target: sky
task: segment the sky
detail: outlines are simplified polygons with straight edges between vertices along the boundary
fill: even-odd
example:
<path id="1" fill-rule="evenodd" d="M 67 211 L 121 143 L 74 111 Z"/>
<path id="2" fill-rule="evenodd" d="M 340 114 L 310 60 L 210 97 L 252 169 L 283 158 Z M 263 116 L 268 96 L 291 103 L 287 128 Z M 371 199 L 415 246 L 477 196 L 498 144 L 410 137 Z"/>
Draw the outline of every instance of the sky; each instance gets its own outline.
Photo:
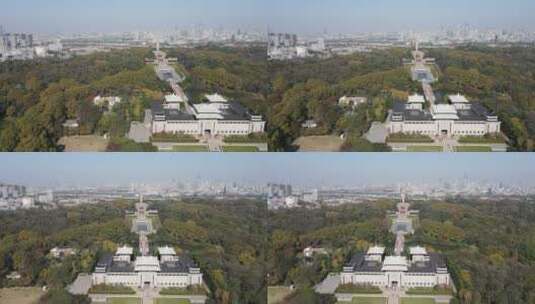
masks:
<path id="1" fill-rule="evenodd" d="M 292 32 L 306 34 L 322 32 L 326 30 L 331 33 L 345 33 L 404 30 L 427 28 L 437 29 L 443 26 L 468 23 L 477 27 L 522 28 L 535 30 L 535 18 L 532 18 L 535 7 L 535 1 L 531 0 L 357 0 L 150 0 L 23 0 L 9 1 L 5 0 L 0 9 L 0 22 L 6 30 L 14 32 L 18 31 L 51 33 L 84 32 L 109 32 L 139 30 L 167 29 L 195 24 L 233 29 L 256 29 Z"/>
<path id="2" fill-rule="evenodd" d="M 0 183 L 15 184 L 38 187 L 124 185 L 135 183 L 155 184 L 172 181 L 185 181 L 199 178 L 213 181 L 263 184 L 271 182 L 285 182 L 302 186 L 350 186 L 382 184 L 395 184 L 409 182 L 430 182 L 467 177 L 481 181 L 502 182 L 533 186 L 535 182 L 535 153 L 517 154 L 494 154 L 490 153 L 476 154 L 461 154 L 349 153 L 301 154 L 281 153 L 249 154 L 206 154 L 202 153 L 182 154 L 178 153 L 120 154 L 109 153 L 101 154 L 63 154 L 31 153 L 27 154 L 3 153 L 0 157 Z"/>

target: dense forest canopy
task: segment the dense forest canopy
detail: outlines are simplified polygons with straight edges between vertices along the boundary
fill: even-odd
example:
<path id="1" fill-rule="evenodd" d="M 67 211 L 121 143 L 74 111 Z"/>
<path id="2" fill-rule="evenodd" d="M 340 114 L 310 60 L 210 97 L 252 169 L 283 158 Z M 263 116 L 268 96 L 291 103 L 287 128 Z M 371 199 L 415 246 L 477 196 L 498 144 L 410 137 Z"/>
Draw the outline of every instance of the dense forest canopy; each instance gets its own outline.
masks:
<path id="1" fill-rule="evenodd" d="M 407 245 L 421 245 L 445 255 L 458 291 L 457 297 L 460 303 L 534 303 L 535 296 L 535 201 L 531 199 L 515 201 L 484 201 L 453 198 L 444 201 L 414 202 L 411 208 L 421 210 L 416 234 L 407 240 Z M 267 254 L 268 262 L 269 285 L 296 285 L 299 291 L 287 303 L 299 303 L 299 299 L 311 297 L 310 288 L 320 281 L 330 272 L 337 272 L 353 253 L 366 250 L 368 246 L 378 243 L 392 248 L 394 240 L 389 230 L 388 211 L 394 210 L 395 202 L 383 201 L 377 203 L 323 208 L 314 210 L 299 209 L 269 212 L 269 236 L 270 246 Z M 330 252 L 329 256 L 316 256 L 311 264 L 304 263 L 300 252 L 309 245 L 324 247 Z M 334 300 L 315 297 L 313 301 L 329 303 Z"/>
<path id="2" fill-rule="evenodd" d="M 397 48 L 322 59 L 311 59 L 267 62 L 264 48 L 258 47 L 207 47 L 167 49 L 168 55 L 179 59 L 174 68 L 188 77 L 182 85 L 195 103 L 200 101 L 202 94 L 216 92 L 240 102 L 257 114 L 263 115 L 268 123 L 269 144 L 272 151 L 292 151 L 295 138 L 310 135 L 346 135 L 345 151 L 387 151 L 387 146 L 371 144 L 361 137 L 374 121 L 384 121 L 394 101 L 405 100 L 408 94 L 421 91 L 420 85 L 412 80 L 408 68 L 403 65 L 403 58 L 411 58 L 409 49 Z M 144 59 L 153 57 L 150 49 L 128 49 L 75 57 L 67 60 L 51 59 L 0 63 L 0 149 L 4 151 L 52 151 L 61 150 L 57 143 L 63 133 L 62 124 L 68 119 L 78 119 L 80 123 L 80 134 L 108 134 L 115 145 L 110 150 L 148 150 L 125 142 L 124 137 L 132 121 L 142 121 L 145 110 L 152 101 L 160 100 L 169 89 L 167 84 L 158 80 L 152 68 L 144 64 Z M 535 129 L 535 54 L 532 47 L 490 48 L 474 46 L 452 49 L 429 49 L 428 55 L 437 59 L 437 65 L 434 69 L 440 79 L 434 86 L 441 93 L 463 93 L 473 100 L 481 101 L 491 110 L 497 111 L 503 123 L 503 130 L 509 139 L 513 150 L 530 151 L 534 149 Z M 90 101 L 98 94 L 121 96 L 125 102 L 106 114 Z M 337 106 L 338 98 L 345 95 L 368 97 L 369 103 L 353 111 Z M 310 118 L 318 122 L 318 129 L 304 130 L 301 125 Z"/>
<path id="3" fill-rule="evenodd" d="M 309 119 L 315 119 L 319 125 L 317 133 L 322 135 L 346 133 L 347 139 L 343 150 L 354 151 L 384 150 L 385 147 L 371 145 L 361 138 L 373 121 L 384 121 L 393 101 L 406 99 L 409 94 L 416 92 L 422 93 L 419 84 L 411 79 L 408 68 L 403 66 L 403 59 L 411 57 L 409 49 L 391 49 L 322 59 L 310 59 L 288 62 L 271 62 L 268 67 L 273 87 L 268 99 L 273 105 L 269 117 L 273 150 L 292 150 L 291 144 L 298 136 L 309 135 L 301 127 L 302 123 Z M 535 130 L 535 53 L 531 47 L 490 48 L 472 46 L 455 49 L 427 49 L 428 56 L 436 58 L 437 64 L 435 70 L 440 81 L 434 85 L 439 92 L 453 94 L 459 92 L 465 94 L 473 100 L 481 101 L 490 109 L 497 112 L 503 122 L 503 130 L 511 141 L 512 149 L 522 151 L 530 151 L 534 149 Z M 341 110 L 337 105 L 338 99 L 345 95 L 369 97 L 370 103 L 350 113 Z"/>
<path id="4" fill-rule="evenodd" d="M 77 56 L 67 60 L 53 59 L 7 62 L 0 64 L 0 151 L 57 151 L 61 149 L 57 142 L 64 132 L 62 125 L 68 119 L 77 119 L 80 124 L 79 134 L 108 134 L 113 138 L 123 137 L 128 130 L 131 120 L 142 120 L 144 109 L 152 100 L 161 98 L 165 85 L 157 79 L 152 68 L 144 65 L 144 58 L 151 56 L 149 49 L 135 49 L 131 50 L 115 51 L 84 56 Z M 125 102 L 108 113 L 93 104 L 93 98 L 98 95 L 120 96 Z"/>
<path id="5" fill-rule="evenodd" d="M 0 222 L 2 226 L 0 233 L 0 287 L 21 286 L 48 286 L 51 292 L 47 295 L 50 299 L 68 297 L 64 292 L 64 287 L 71 283 L 80 272 L 91 273 L 98 258 L 106 253 L 113 253 L 117 247 L 126 244 L 137 246 L 138 237 L 130 231 L 131 221 L 125 215 L 125 210 L 133 210 L 135 204 L 130 201 L 118 201 L 113 203 L 48 210 L 31 210 L 0 213 Z M 210 303 L 266 303 L 265 283 L 266 207 L 261 201 L 230 201 L 220 202 L 199 199 L 185 202 L 156 202 L 150 207 L 159 210 L 160 216 L 157 233 L 150 238 L 151 247 L 167 245 L 174 246 L 181 252 L 190 254 L 201 267 L 205 281 L 211 290 Z M 48 256 L 49 250 L 57 246 L 69 246 L 78 250 L 78 254 L 59 261 Z M 20 272 L 22 279 L 15 281 L 8 281 L 4 276 L 12 271 Z M 53 303 L 44 299 L 43 303 Z"/>
<path id="6" fill-rule="evenodd" d="M 153 101 L 161 101 L 164 94 L 170 91 L 168 84 L 159 80 L 152 66 L 145 65 L 144 59 L 154 57 L 150 49 L 140 49 L 118 50 L 84 56 L 77 56 L 67 60 L 49 59 L 0 63 L 0 151 L 55 151 L 62 150 L 57 141 L 64 135 L 63 123 L 68 119 L 76 119 L 80 122 L 79 134 L 84 135 L 92 134 L 101 135 L 107 134 L 111 138 L 110 151 L 150 151 L 150 148 L 127 141 L 125 137 L 132 121 L 143 121 L 145 111 Z M 188 78 L 183 86 L 194 101 L 199 101 L 201 94 L 216 92 L 241 102 L 254 112 L 265 113 L 267 106 L 263 99 L 269 89 L 269 81 L 266 68 L 265 53 L 261 48 L 224 48 L 213 46 L 199 48 L 167 50 L 170 56 L 176 56 L 180 61 L 175 67 Z M 96 95 L 121 97 L 122 103 L 116 106 L 109 112 L 93 104 L 93 99 Z"/>
<path id="7" fill-rule="evenodd" d="M 482 101 L 487 107 L 498 113 L 500 118 L 503 122 L 503 130 L 511 140 L 514 149 L 521 151 L 533 151 L 535 147 L 535 55 L 533 47 L 491 48 L 474 46 L 450 50 L 434 49 L 429 51 L 429 55 L 435 57 L 442 73 L 441 80 L 437 89 L 450 92 L 463 92 L 474 99 Z"/>
<path id="8" fill-rule="evenodd" d="M 265 269 L 266 223 L 266 217 L 267 207 L 263 201 L 209 201 L 200 199 L 189 202 L 165 203 L 157 203 L 152 206 L 159 210 L 162 227 L 150 241 L 155 245 L 174 244 L 179 248 L 189 251 L 195 258 L 203 270 L 205 281 L 213 292 L 213 297 L 217 303 L 229 304 L 234 303 L 266 303 Z"/>
<path id="9" fill-rule="evenodd" d="M 133 244 L 137 243 L 137 237 L 130 232 L 129 224 L 124 217 L 124 210 L 132 205 L 126 202 L 118 202 L 110 205 L 86 206 L 71 208 L 60 208 L 53 210 L 25 210 L 0 213 L 0 222 L 2 226 L 0 233 L 0 287 L 21 286 L 47 286 L 53 291 L 49 296 L 50 300 L 43 299 L 43 303 L 54 303 L 53 299 L 62 298 L 70 299 L 69 295 L 64 292 L 63 288 L 74 280 L 79 272 L 91 272 L 99 256 L 106 252 L 112 252 L 120 244 Z M 57 246 L 71 246 L 78 250 L 78 254 L 61 261 L 52 258 L 48 255 L 50 250 Z M 21 275 L 21 279 L 14 281 L 8 281 L 4 276 L 12 271 L 16 271 Z M 66 301 L 56 303 L 70 303 Z"/>

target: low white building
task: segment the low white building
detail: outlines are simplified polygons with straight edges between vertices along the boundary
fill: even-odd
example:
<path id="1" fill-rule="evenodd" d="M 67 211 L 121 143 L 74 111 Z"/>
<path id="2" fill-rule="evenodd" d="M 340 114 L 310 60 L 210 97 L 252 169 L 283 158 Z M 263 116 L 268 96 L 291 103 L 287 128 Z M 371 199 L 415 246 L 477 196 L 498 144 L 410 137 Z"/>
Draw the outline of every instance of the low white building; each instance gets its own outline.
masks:
<path id="1" fill-rule="evenodd" d="M 65 121 L 62 126 L 66 129 L 75 129 L 80 127 L 78 120 L 74 119 L 70 119 Z"/>
<path id="2" fill-rule="evenodd" d="M 501 123 L 496 115 L 492 113 L 481 104 L 476 102 L 471 102 L 465 97 L 459 94 L 448 96 L 448 104 L 434 104 L 428 109 L 424 109 L 425 101 L 425 97 L 418 95 L 410 96 L 406 103 L 400 102 L 395 103 L 389 120 L 387 123 L 387 128 L 390 134 L 400 133 L 413 134 L 420 134 L 432 136 L 483 136 L 489 134 L 501 133 Z"/>
<path id="3" fill-rule="evenodd" d="M 11 280 L 18 280 L 22 278 L 21 274 L 18 272 L 14 271 L 6 275 L 6 279 Z"/>
<path id="4" fill-rule="evenodd" d="M 248 135 L 254 133 L 264 133 L 266 123 L 261 116 L 252 114 L 240 104 L 236 102 L 230 102 L 221 95 L 215 94 L 205 96 L 206 101 L 198 104 L 191 103 L 177 96 L 175 98 L 171 95 L 167 97 L 164 103 L 154 103 L 152 107 L 152 133 L 180 133 L 198 136 L 207 135 L 221 136 L 240 135 Z"/>
<path id="5" fill-rule="evenodd" d="M 50 255 L 55 258 L 62 258 L 74 255 L 76 254 L 76 250 L 72 248 L 68 247 L 56 247 L 50 250 Z"/>
<path id="6" fill-rule="evenodd" d="M 93 103 L 97 106 L 101 107 L 105 107 L 109 110 L 113 109 L 114 106 L 121 103 L 121 101 L 122 101 L 120 97 L 114 96 L 103 97 L 99 95 L 94 98 Z"/>
<path id="7" fill-rule="evenodd" d="M 295 208 L 299 206 L 299 198 L 296 196 L 289 196 L 285 198 L 285 203 L 287 208 Z"/>
<path id="8" fill-rule="evenodd" d="M 29 209 L 35 207 L 35 199 L 32 197 L 23 197 L 21 200 L 22 208 L 27 209 Z"/>
<path id="9" fill-rule="evenodd" d="M 312 190 L 303 192 L 302 196 L 302 200 L 305 202 L 310 203 L 317 203 L 319 199 L 319 193 L 318 189 L 314 189 Z"/>
<path id="10" fill-rule="evenodd" d="M 318 125 L 316 121 L 314 120 L 306 120 L 301 126 L 303 127 L 301 128 L 309 129 L 313 129 L 318 127 Z"/>
<path id="11" fill-rule="evenodd" d="M 428 253 L 426 249 L 422 247 L 413 247 L 409 249 L 410 253 L 408 257 L 402 256 L 385 256 L 385 248 L 376 246 L 369 249 L 366 254 L 361 253 L 354 255 L 349 263 L 345 265 L 341 274 L 341 284 L 370 285 L 378 287 L 399 287 L 404 288 L 425 287 L 432 288 L 437 286 L 448 287 L 452 285 L 451 278 L 444 257 L 436 253 Z"/>
<path id="12" fill-rule="evenodd" d="M 339 99 L 338 104 L 343 107 L 349 107 L 353 109 L 355 109 L 359 106 L 368 103 L 368 99 L 365 97 L 352 97 L 344 96 Z"/>
<path id="13" fill-rule="evenodd" d="M 120 285 L 136 288 L 150 287 L 151 288 L 162 288 L 175 287 L 184 288 L 203 284 L 203 277 L 200 269 L 189 257 L 184 255 L 178 256 L 173 248 L 169 247 L 162 247 L 158 249 L 159 253 L 159 257 L 153 256 L 140 256 L 133 259 L 133 248 L 124 246 L 118 249 L 115 255 L 107 255 L 102 257 L 99 261 L 92 276 L 92 284 Z"/>
<path id="14" fill-rule="evenodd" d="M 328 255 L 328 251 L 324 248 L 323 248 L 308 247 L 303 250 L 303 254 L 305 258 L 311 258 L 315 256 L 316 255 Z"/>
<path id="15" fill-rule="evenodd" d="M 181 110 L 181 105 L 185 104 L 188 101 L 186 96 L 184 95 L 180 95 L 173 94 L 169 95 L 165 96 L 164 108 L 170 110 L 174 109 L 177 110 Z"/>

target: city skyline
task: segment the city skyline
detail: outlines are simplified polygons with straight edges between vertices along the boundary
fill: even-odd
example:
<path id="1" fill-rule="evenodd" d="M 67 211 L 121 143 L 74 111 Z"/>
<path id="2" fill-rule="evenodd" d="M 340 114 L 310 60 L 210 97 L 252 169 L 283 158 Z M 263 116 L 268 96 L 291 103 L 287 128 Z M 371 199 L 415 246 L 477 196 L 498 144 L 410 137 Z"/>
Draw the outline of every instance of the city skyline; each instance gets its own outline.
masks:
<path id="1" fill-rule="evenodd" d="M 343 154 L 334 157 L 327 154 L 307 154 L 296 158 L 291 155 L 278 155 L 226 154 L 218 155 L 196 154 L 159 154 L 157 158 L 146 154 L 69 154 L 65 155 L 51 154 L 0 154 L 0 183 L 17 184 L 35 187 L 126 185 L 132 183 L 164 183 L 172 181 L 185 181 L 199 178 L 204 181 L 238 182 L 243 183 L 266 184 L 272 182 L 284 182 L 306 186 L 350 186 L 375 184 L 418 183 L 430 183 L 458 179 L 466 176 L 482 181 L 513 183 L 519 185 L 533 186 L 535 174 L 530 168 L 535 167 L 535 156 L 528 154 L 458 154 L 454 155 L 406 154 L 381 155 L 364 153 L 359 155 Z"/>
<path id="2" fill-rule="evenodd" d="M 314 0 L 271 1 L 257 0 L 206 0 L 192 1 L 176 0 L 134 1 L 116 0 L 109 1 L 99 0 L 89 2 L 78 0 L 71 1 L 59 0 L 44 1 L 30 0 L 23 0 L 4 4 L 0 15 L 5 31 L 16 32 L 69 33 L 80 32 L 111 32 L 164 29 L 200 24 L 212 27 L 221 27 L 237 29 L 256 29 L 291 32 L 302 34 L 317 33 L 326 30 L 330 33 L 348 33 L 411 30 L 435 30 L 445 26 L 452 26 L 466 23 L 483 28 L 520 28 L 535 30 L 535 21 L 531 17 L 531 13 L 535 8 L 533 1 L 517 0 L 506 2 L 498 0 L 475 0 L 468 2 L 457 0 L 438 3 L 434 1 L 424 0 L 397 1 L 391 0 L 369 1 L 331 0 L 326 6 L 324 1 Z"/>

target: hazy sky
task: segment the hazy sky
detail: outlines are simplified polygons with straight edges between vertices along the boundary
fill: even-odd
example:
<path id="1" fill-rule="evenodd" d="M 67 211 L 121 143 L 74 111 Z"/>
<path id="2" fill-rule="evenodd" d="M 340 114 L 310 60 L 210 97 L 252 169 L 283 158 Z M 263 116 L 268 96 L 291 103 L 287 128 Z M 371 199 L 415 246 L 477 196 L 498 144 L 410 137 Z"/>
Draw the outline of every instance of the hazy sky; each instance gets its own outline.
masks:
<path id="1" fill-rule="evenodd" d="M 0 155 L 0 183 L 12 183 L 33 186 L 84 185 L 95 185 L 141 183 L 158 183 L 172 180 L 191 179 L 199 177 L 213 180 L 263 183 L 274 182 L 289 182 L 299 185 L 355 185 L 366 184 L 435 181 L 467 176 L 476 179 L 533 185 L 535 181 L 535 154 L 530 153 L 520 154 L 385 154 L 380 153 L 366 154 L 234 154 L 111 154 L 15 154 L 5 153 Z"/>
<path id="2" fill-rule="evenodd" d="M 150 0 L 7 0 L 2 3 L 0 11 L 0 21 L 8 31 L 46 32 L 119 31 L 142 29 L 159 29 L 196 24 L 201 24 L 231 28 L 252 28 L 265 29 L 269 26 L 272 30 L 304 33 L 321 32 L 326 29 L 330 32 L 360 32 L 407 29 L 426 27 L 438 28 L 442 26 L 469 23 L 476 26 L 535 29 L 535 19 L 533 15 L 535 8 L 535 1 L 531 0 L 360 0 Z"/>

